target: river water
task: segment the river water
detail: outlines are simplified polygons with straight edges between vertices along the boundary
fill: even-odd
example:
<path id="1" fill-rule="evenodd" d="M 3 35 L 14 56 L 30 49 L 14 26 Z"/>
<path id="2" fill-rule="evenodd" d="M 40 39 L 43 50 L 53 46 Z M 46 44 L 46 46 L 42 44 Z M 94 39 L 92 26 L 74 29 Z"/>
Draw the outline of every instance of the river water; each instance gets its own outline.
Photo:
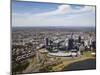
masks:
<path id="1" fill-rule="evenodd" d="M 76 62 L 71 64 L 63 69 L 63 71 L 70 71 L 79 70 L 83 70 L 96 69 L 96 59 L 87 59 L 87 60 Z"/>

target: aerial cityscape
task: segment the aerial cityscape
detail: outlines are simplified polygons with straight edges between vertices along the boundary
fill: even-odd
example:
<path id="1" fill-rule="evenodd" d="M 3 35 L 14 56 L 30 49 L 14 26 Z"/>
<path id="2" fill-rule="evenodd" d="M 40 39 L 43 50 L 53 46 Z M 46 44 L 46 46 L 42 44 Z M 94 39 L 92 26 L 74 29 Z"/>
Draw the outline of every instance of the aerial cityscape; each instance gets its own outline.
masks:
<path id="1" fill-rule="evenodd" d="M 51 72 L 68 71 L 83 70 L 96 69 L 96 34 L 95 15 L 95 6 L 94 6 L 74 5 L 49 3 L 28 2 L 17 2 L 14 0 L 13 0 L 12 5 L 12 44 L 11 42 L 12 48 L 11 52 L 12 56 L 11 64 L 12 66 L 12 74 L 25 74 L 36 73 Z"/>

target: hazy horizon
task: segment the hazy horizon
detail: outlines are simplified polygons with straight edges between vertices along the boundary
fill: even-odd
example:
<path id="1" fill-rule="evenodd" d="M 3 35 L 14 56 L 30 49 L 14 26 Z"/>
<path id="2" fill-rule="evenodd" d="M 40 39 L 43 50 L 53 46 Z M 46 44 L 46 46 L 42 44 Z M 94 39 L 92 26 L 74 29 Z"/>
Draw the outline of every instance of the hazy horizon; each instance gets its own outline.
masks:
<path id="1" fill-rule="evenodd" d="M 65 27 L 91 27 L 89 28 L 93 27 L 97 27 L 95 26 L 78 26 L 80 25 L 74 26 L 69 26 L 71 25 L 67 26 L 39 26 L 33 25 L 35 26 L 11 26 L 14 27 L 62 27 L 60 28 Z"/>
<path id="2" fill-rule="evenodd" d="M 63 31 L 74 32 L 78 32 L 76 31 L 81 32 L 79 31 L 84 32 L 91 32 L 91 31 L 95 32 L 96 28 L 95 30 L 96 27 L 68 27 L 56 26 L 57 27 L 53 26 L 48 26 L 42 27 L 44 26 L 40 27 L 39 26 L 37 27 L 12 27 L 12 31 L 20 30 L 24 31 L 22 30 L 27 31 Z"/>

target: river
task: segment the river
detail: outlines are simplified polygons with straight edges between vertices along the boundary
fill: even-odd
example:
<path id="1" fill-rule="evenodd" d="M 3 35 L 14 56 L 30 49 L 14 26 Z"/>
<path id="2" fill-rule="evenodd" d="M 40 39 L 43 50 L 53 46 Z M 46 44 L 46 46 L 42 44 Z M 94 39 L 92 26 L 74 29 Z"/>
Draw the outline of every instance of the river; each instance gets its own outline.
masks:
<path id="1" fill-rule="evenodd" d="M 89 59 L 85 60 L 73 63 L 65 67 L 64 67 L 63 71 L 70 71 L 79 70 L 83 70 L 96 69 L 96 60 L 94 59 Z"/>

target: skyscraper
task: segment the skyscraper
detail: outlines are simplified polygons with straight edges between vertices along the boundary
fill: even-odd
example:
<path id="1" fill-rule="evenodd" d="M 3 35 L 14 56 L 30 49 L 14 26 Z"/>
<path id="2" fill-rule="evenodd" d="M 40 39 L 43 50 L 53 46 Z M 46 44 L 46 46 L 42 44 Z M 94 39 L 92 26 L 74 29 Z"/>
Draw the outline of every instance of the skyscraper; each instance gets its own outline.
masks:
<path id="1" fill-rule="evenodd" d="M 81 43 L 81 36 L 79 36 L 78 39 L 78 43 Z"/>
<path id="2" fill-rule="evenodd" d="M 68 41 L 68 50 L 70 50 L 74 48 L 74 39 L 72 38 L 71 37 Z"/>
<path id="3" fill-rule="evenodd" d="M 48 38 L 44 39 L 46 40 L 46 46 L 48 46 L 49 39 Z"/>

